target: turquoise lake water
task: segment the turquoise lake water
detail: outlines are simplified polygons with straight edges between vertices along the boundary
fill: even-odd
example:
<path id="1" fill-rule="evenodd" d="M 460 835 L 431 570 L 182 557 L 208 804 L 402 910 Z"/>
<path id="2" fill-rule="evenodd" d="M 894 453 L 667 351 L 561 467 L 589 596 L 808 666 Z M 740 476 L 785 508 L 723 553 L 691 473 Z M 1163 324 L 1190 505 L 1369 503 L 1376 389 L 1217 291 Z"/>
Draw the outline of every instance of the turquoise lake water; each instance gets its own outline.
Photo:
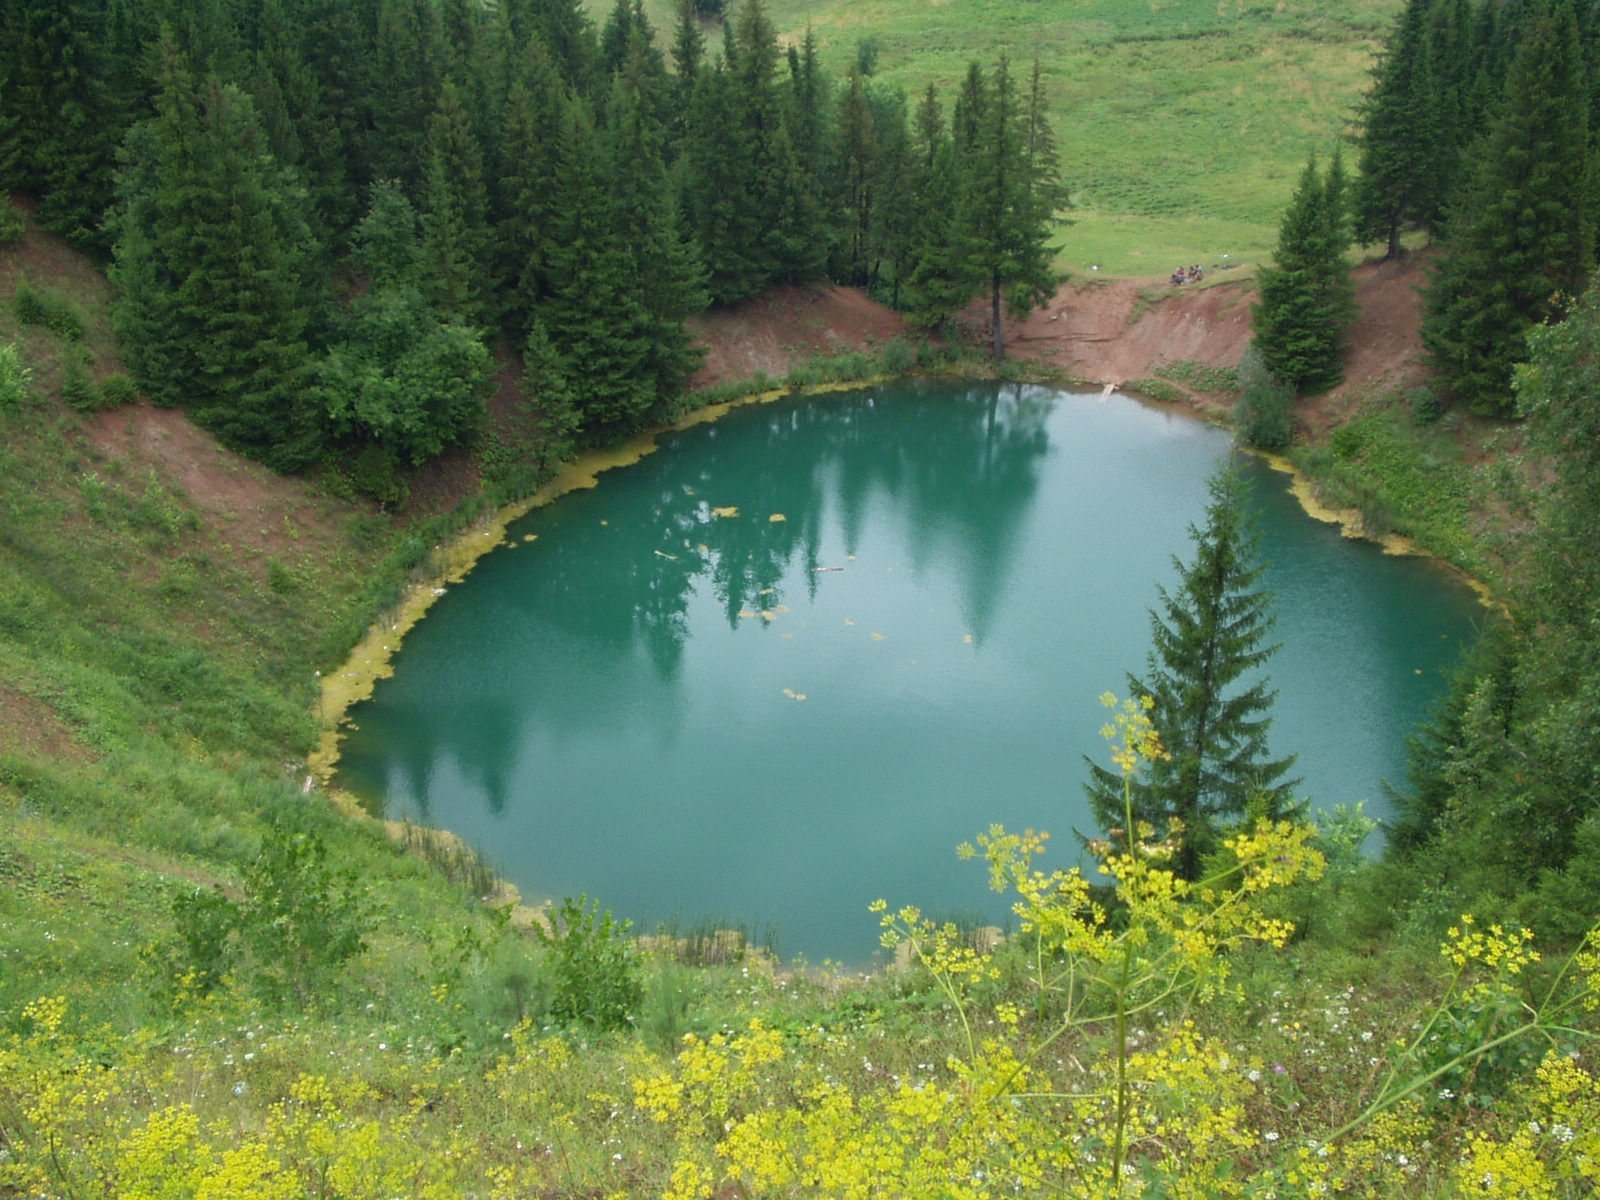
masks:
<path id="1" fill-rule="evenodd" d="M 338 782 L 397 816 L 449 828 L 469 840 L 531 899 L 586 893 L 641 927 L 712 919 L 774 933 L 779 954 L 865 965 L 877 946 L 871 899 L 1004 924 L 1007 907 L 953 848 L 993 823 L 1051 830 L 1053 858 L 1075 861 L 1075 831 L 1094 833 L 1081 790 L 1085 754 L 1105 758 L 1098 696 L 1143 671 L 1157 584 L 1174 584 L 1172 556 L 1189 557 L 1188 525 L 1202 518 L 1207 479 L 1230 455 L 1229 434 L 1134 400 L 1011 385 L 914 382 L 738 409 L 715 423 L 664 436 L 656 453 L 518 521 L 508 537 L 407 636 L 392 677 L 353 713 Z M 1383 781 L 1403 781 L 1405 736 L 1427 712 L 1485 615 L 1471 591 L 1437 563 L 1386 555 L 1302 514 L 1281 475 L 1243 458 L 1259 514 L 1267 585 L 1277 600 L 1273 753 L 1298 752 L 1302 791 L 1318 808 L 1359 802 L 1384 815 Z"/>

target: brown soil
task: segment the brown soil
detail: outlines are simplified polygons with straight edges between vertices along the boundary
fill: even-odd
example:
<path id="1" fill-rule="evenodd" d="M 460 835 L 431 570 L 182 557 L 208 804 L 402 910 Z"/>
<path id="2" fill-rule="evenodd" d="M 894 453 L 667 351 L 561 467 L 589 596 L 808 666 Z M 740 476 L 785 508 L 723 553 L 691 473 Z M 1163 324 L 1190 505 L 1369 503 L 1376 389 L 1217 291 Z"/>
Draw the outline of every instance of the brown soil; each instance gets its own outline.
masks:
<path id="1" fill-rule="evenodd" d="M 92 757 L 51 706 L 4 682 L 0 682 L 0 752 L 17 753 L 57 761 L 84 761 Z"/>
<path id="2" fill-rule="evenodd" d="M 138 478 L 152 470 L 165 486 L 189 497 L 202 524 L 202 535 L 208 546 L 232 548 L 243 566 L 264 581 L 269 558 L 288 563 L 308 554 L 332 553 L 340 541 L 332 505 L 298 480 L 278 474 L 219 445 L 211 435 L 189 422 L 182 412 L 140 402 L 87 418 L 84 429 L 93 448 L 102 458 L 119 462 L 123 473 Z"/>
<path id="3" fill-rule="evenodd" d="M 1184 361 L 1219 367 L 1236 366 L 1251 336 L 1251 307 L 1257 297 L 1252 281 L 1222 278 L 1176 288 L 1163 278 L 1098 280 L 1066 284 L 1049 304 L 1007 330 L 1008 351 L 1016 357 L 1049 364 L 1080 381 L 1121 386 L 1154 377 L 1162 365 Z M 1398 260 L 1364 264 L 1355 270 L 1358 315 L 1352 328 L 1344 383 L 1327 394 L 1302 401 L 1296 408 L 1312 434 L 1320 434 L 1359 399 L 1381 388 L 1414 384 L 1427 375 L 1420 361 L 1421 286 L 1429 255 L 1421 254 Z M 1201 410 L 1221 410 L 1229 398 L 1190 393 L 1190 401 Z"/>
<path id="4" fill-rule="evenodd" d="M 711 311 L 690 320 L 689 324 L 708 356 L 691 385 L 697 388 L 720 382 L 750 378 L 760 372 L 779 380 L 794 366 L 810 358 L 878 347 L 906 333 L 906 318 L 853 289 L 836 286 L 816 285 L 778 288 L 735 308 Z"/>

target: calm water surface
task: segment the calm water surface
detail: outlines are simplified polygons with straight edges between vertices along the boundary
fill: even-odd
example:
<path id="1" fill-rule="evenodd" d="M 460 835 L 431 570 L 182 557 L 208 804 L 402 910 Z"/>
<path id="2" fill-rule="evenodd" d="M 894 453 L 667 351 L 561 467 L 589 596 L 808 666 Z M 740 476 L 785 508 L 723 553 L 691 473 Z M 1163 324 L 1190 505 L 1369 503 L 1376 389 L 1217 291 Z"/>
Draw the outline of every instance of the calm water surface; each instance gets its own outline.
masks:
<path id="1" fill-rule="evenodd" d="M 588 894 L 642 925 L 716 917 L 776 931 L 779 953 L 866 963 L 877 944 L 871 899 L 1003 921 L 1006 907 L 952 848 L 994 822 L 1052 830 L 1055 856 L 1075 859 L 1073 831 L 1093 829 L 1081 793 L 1085 754 L 1104 757 L 1098 696 L 1143 669 L 1157 584 L 1174 584 L 1173 554 L 1189 557 L 1188 525 L 1202 516 L 1208 478 L 1229 453 L 1228 434 L 1130 400 L 1014 386 L 913 383 L 739 410 L 716 423 L 665 437 L 657 453 L 531 515 L 408 636 L 392 677 L 358 710 L 342 756 L 341 783 L 399 815 L 452 829 L 476 845 L 530 897 Z M 1321 808 L 1361 801 L 1383 814 L 1382 781 L 1403 778 L 1405 735 L 1425 713 L 1482 616 L 1472 593 L 1435 564 L 1386 556 L 1302 515 L 1279 476 L 1249 462 L 1278 615 L 1273 752 L 1298 752 L 1304 793 Z"/>

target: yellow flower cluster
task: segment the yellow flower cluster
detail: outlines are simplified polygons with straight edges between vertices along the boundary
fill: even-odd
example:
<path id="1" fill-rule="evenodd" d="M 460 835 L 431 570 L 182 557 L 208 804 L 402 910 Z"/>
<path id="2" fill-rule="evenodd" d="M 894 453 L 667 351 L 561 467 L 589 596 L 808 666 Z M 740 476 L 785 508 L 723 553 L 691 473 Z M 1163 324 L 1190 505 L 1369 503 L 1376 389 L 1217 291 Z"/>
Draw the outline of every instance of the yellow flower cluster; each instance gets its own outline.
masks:
<path id="1" fill-rule="evenodd" d="M 1519 1129 L 1508 1141 L 1497 1141 L 1485 1135 L 1474 1134 L 1456 1173 L 1456 1184 L 1462 1195 L 1501 1198 L 1505 1200 L 1556 1200 L 1556 1186 L 1537 1153 L 1536 1136 L 1530 1129 Z"/>
<path id="2" fill-rule="evenodd" d="M 1527 929 L 1508 930 L 1498 922 L 1482 929 L 1469 912 L 1447 930 L 1446 941 L 1441 944 L 1441 955 L 1461 973 L 1473 967 L 1489 972 L 1462 990 L 1463 998 L 1469 1001 L 1482 1000 L 1492 995 L 1508 993 L 1515 978 L 1529 965 L 1540 960 L 1539 953 L 1532 948 L 1533 932 Z"/>
<path id="3" fill-rule="evenodd" d="M 1119 703 L 1114 693 L 1106 692 L 1099 697 L 1100 703 L 1113 712 L 1112 721 L 1100 729 L 1101 736 L 1111 744 L 1113 760 L 1124 775 L 1130 777 L 1136 772 L 1141 761 L 1153 763 L 1170 757 L 1160 740 L 1149 715 L 1155 707 L 1154 698 L 1148 695 L 1135 699 L 1131 697 Z"/>

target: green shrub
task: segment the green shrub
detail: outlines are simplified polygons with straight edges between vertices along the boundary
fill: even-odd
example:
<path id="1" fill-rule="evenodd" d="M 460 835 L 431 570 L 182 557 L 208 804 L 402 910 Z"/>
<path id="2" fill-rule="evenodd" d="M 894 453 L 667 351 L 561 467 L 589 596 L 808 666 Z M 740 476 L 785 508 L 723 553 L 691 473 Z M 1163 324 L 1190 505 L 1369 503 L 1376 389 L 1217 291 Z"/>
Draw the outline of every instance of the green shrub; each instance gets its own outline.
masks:
<path id="1" fill-rule="evenodd" d="M 19 241 L 25 231 L 26 223 L 22 213 L 9 203 L 0 202 L 0 247 L 12 245 Z"/>
<path id="2" fill-rule="evenodd" d="M 882 350 L 881 358 L 883 370 L 890 375 L 900 375 L 909 371 L 918 363 L 918 348 L 905 339 L 897 338 L 888 343 Z"/>
<path id="3" fill-rule="evenodd" d="M 642 985 L 628 921 L 617 921 L 612 915 L 584 897 L 564 899 L 549 915 L 549 927 L 534 926 L 535 935 L 550 952 L 554 989 L 550 1015 L 561 1021 L 585 1024 L 598 1030 L 624 1027 L 633 1020 L 642 996 Z"/>
<path id="4" fill-rule="evenodd" d="M 313 1003 L 338 968 L 363 950 L 370 919 L 368 902 L 353 870 L 333 871 L 328 864 L 328 851 L 322 837 L 278 825 L 268 833 L 257 856 L 244 868 L 243 899 L 234 902 L 218 891 L 201 889 L 179 897 L 174 906 L 177 944 L 150 956 L 158 969 L 190 989 L 204 994 L 229 974 L 269 1002 L 296 1001 L 301 1007 Z"/>
<path id="5" fill-rule="evenodd" d="M 31 370 L 23 360 L 18 346 L 13 342 L 0 345 L 0 412 L 14 412 L 19 410 L 30 394 Z"/>
<path id="6" fill-rule="evenodd" d="M 116 372 L 99 383 L 100 408 L 105 409 L 112 409 L 137 401 L 139 394 L 138 387 L 129 375 L 124 372 Z"/>
<path id="7" fill-rule="evenodd" d="M 1237 371 L 1240 391 L 1234 410 L 1235 427 L 1240 440 L 1250 447 L 1271 452 L 1281 451 L 1290 443 L 1294 430 L 1293 412 L 1294 394 L 1290 387 L 1275 378 L 1268 370 L 1252 344 L 1245 352 Z"/>
<path id="8" fill-rule="evenodd" d="M 63 401 L 76 411 L 83 413 L 95 412 L 101 405 L 101 397 L 89 372 L 87 361 L 83 355 L 69 352 L 63 359 L 63 370 L 60 394 Z"/>
<path id="9" fill-rule="evenodd" d="M 85 333 L 85 323 L 69 300 L 52 292 L 36 290 L 24 276 L 19 278 L 13 298 L 13 311 L 18 321 L 24 325 L 43 327 L 67 341 L 80 341 Z"/>

